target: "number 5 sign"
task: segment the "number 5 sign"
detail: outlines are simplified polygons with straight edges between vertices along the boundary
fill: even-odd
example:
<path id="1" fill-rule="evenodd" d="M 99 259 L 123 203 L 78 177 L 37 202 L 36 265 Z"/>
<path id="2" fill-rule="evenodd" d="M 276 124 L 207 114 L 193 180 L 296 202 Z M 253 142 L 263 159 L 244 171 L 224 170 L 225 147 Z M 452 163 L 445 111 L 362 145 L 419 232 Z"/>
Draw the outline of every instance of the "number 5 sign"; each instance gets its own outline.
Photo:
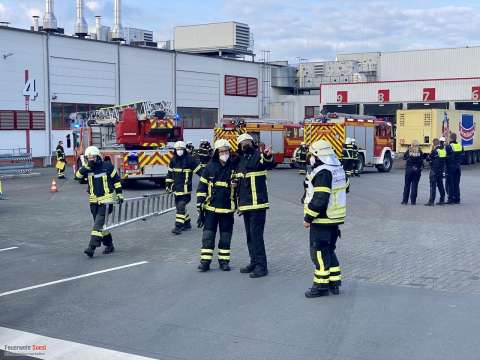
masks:
<path id="1" fill-rule="evenodd" d="M 436 93 L 435 88 L 424 88 L 423 91 L 423 100 L 424 102 L 431 101 L 435 101 L 436 99 Z"/>
<path id="2" fill-rule="evenodd" d="M 480 99 L 480 86 L 474 86 L 476 87 L 472 87 L 472 100 L 477 101 L 479 101 Z"/>
<path id="3" fill-rule="evenodd" d="M 337 103 L 348 103 L 348 91 L 337 91 Z"/>

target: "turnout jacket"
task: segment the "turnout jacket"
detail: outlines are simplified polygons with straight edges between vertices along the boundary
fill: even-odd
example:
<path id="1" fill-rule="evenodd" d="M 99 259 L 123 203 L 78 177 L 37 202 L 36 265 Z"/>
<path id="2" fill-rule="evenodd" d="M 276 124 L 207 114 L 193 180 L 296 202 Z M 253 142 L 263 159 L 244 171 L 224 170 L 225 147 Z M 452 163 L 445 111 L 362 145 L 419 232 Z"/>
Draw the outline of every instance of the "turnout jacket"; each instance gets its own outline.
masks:
<path id="1" fill-rule="evenodd" d="M 196 196 L 197 196 L 197 206 L 202 205 L 205 210 L 217 213 L 232 213 L 236 210 L 235 197 L 235 189 L 232 185 L 232 180 L 234 176 L 236 167 L 235 160 L 230 157 L 223 167 L 218 159 L 213 159 L 204 169 L 198 185 Z"/>
<path id="2" fill-rule="evenodd" d="M 61 146 L 59 144 L 56 148 L 56 160 L 59 161 L 65 162 L 65 155 L 64 148 Z"/>
<path id="3" fill-rule="evenodd" d="M 267 185 L 267 170 L 268 170 L 274 167 L 273 154 L 268 157 L 255 148 L 253 150 L 247 153 L 241 153 L 235 177 L 238 181 L 238 211 L 248 211 L 260 209 L 265 209 L 269 207 Z"/>
<path id="4" fill-rule="evenodd" d="M 308 149 L 305 147 L 300 146 L 297 150 L 295 156 L 297 162 L 307 162 L 307 155 Z"/>
<path id="5" fill-rule="evenodd" d="M 89 202 L 100 204 L 113 201 L 119 198 L 123 198 L 123 193 L 119 175 L 116 170 L 110 162 L 98 162 L 91 168 L 87 165 L 82 166 L 75 174 L 75 178 L 79 180 L 87 178 L 88 184 L 87 192 L 89 195 Z"/>
<path id="6" fill-rule="evenodd" d="M 457 143 L 458 142 L 453 142 L 446 146 L 446 152 L 447 156 L 446 161 L 447 168 L 459 168 L 461 165 L 463 158 L 464 149 L 462 145 Z"/>
<path id="7" fill-rule="evenodd" d="M 210 161 L 212 153 L 212 149 L 209 147 L 201 146 L 196 152 L 201 164 L 204 166 Z"/>
<path id="8" fill-rule="evenodd" d="M 430 162 L 431 166 L 431 171 L 435 174 L 442 175 L 444 171 L 446 162 L 446 158 L 447 154 L 445 148 L 439 146 L 432 150 L 432 151 L 428 157 L 428 161 Z"/>
<path id="9" fill-rule="evenodd" d="M 190 195 L 192 191 L 192 180 L 193 172 L 200 176 L 202 168 L 198 160 L 191 155 L 185 152 L 182 156 L 175 155 L 170 162 L 168 169 L 168 172 L 166 180 L 166 185 L 172 187 L 172 190 L 176 196 L 185 195 Z"/>
<path id="10" fill-rule="evenodd" d="M 344 223 L 346 212 L 346 196 L 347 184 L 345 172 L 342 166 L 321 165 L 313 170 L 307 177 L 305 182 L 306 186 L 306 195 L 304 203 L 304 221 L 310 223 L 325 225 L 338 225 Z"/>

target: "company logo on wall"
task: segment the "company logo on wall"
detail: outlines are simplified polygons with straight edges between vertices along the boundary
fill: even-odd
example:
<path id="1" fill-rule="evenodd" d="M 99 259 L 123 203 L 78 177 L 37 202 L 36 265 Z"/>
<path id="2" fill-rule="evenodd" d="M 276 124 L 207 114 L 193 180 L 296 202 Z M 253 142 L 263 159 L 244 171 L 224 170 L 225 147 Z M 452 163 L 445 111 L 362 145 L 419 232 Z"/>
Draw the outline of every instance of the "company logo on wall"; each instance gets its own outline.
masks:
<path id="1" fill-rule="evenodd" d="M 463 146 L 469 146 L 473 145 L 473 141 L 475 136 L 475 125 L 474 121 L 473 116 L 472 114 L 462 114 L 462 116 L 461 120 L 459 124 L 459 131 Z"/>

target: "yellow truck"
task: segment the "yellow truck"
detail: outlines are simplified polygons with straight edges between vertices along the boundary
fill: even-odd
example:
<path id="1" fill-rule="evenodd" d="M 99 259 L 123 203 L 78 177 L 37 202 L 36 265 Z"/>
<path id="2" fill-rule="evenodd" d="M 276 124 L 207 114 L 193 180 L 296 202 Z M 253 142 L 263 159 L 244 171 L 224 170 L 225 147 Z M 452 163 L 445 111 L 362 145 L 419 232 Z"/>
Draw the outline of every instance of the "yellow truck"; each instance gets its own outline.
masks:
<path id="1" fill-rule="evenodd" d="M 396 152 L 403 153 L 406 151 L 413 140 L 418 140 L 423 152 L 430 153 L 433 139 L 436 138 L 444 137 L 448 140 L 450 133 L 457 133 L 457 142 L 463 145 L 465 152 L 464 160 L 466 164 L 472 164 L 476 162 L 480 162 L 480 136 L 476 130 L 476 126 L 480 120 L 480 112 L 473 111 L 453 110 L 430 109 L 426 110 L 397 110 L 397 117 L 396 146 Z"/>

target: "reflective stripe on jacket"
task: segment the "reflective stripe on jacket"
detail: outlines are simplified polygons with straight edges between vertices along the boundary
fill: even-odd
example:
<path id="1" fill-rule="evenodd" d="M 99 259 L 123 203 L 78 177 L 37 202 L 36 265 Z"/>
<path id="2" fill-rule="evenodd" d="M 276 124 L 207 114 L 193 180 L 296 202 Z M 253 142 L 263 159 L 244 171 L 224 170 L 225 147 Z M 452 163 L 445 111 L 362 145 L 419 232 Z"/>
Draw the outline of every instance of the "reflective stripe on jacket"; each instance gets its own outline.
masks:
<path id="1" fill-rule="evenodd" d="M 180 157 L 176 155 L 171 160 L 168 168 L 168 172 L 166 182 L 167 186 L 173 184 L 172 190 L 176 196 L 184 195 L 190 195 L 192 191 L 192 176 L 194 172 L 198 175 L 201 175 L 202 167 L 199 162 L 192 156 L 188 154 L 184 154 L 184 155 Z"/>
<path id="2" fill-rule="evenodd" d="M 87 192 L 89 195 L 89 203 L 102 203 L 114 201 L 117 198 L 123 198 L 123 193 L 119 175 L 111 163 L 102 161 L 101 163 L 97 164 L 91 169 L 87 166 L 81 167 L 75 174 L 76 179 L 80 179 L 87 178 L 88 184 Z"/>

